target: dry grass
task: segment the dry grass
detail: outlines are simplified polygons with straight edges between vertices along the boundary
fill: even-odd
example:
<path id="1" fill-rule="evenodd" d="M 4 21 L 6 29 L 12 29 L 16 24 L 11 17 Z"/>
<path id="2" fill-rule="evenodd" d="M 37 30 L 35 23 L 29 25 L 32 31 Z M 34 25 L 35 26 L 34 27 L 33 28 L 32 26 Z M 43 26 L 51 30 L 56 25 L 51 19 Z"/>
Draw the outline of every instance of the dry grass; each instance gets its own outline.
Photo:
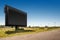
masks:
<path id="1" fill-rule="evenodd" d="M 45 31 L 57 29 L 57 28 L 54 27 L 50 28 L 39 28 L 41 27 L 35 28 L 36 27 L 32 28 L 24 28 L 24 30 L 18 29 L 20 30 L 15 31 L 15 29 L 13 28 L 0 28 L 0 38 L 3 37 L 7 37 L 19 35 L 31 34 L 32 33 L 44 32 Z"/>

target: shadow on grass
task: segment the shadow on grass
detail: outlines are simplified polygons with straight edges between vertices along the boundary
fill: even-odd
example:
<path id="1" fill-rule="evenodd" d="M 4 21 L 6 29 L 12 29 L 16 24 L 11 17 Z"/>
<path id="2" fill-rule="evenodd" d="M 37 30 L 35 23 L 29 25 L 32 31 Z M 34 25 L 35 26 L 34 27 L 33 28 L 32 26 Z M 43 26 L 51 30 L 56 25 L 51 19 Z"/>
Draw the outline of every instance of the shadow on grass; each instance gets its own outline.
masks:
<path id="1" fill-rule="evenodd" d="M 7 31 L 4 33 L 9 34 L 19 33 L 30 32 L 34 32 L 34 30 L 26 30 L 22 29 L 24 30 L 19 29 L 16 31 Z"/>

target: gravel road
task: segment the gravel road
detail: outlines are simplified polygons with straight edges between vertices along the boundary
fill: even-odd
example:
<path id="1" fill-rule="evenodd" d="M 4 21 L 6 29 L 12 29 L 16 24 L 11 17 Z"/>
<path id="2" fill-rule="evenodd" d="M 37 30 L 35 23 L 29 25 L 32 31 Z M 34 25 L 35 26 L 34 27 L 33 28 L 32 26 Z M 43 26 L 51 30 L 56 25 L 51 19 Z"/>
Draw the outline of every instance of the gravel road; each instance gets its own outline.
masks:
<path id="1" fill-rule="evenodd" d="M 42 32 L 33 34 L 29 34 L 20 36 L 9 37 L 5 38 L 0 38 L 0 40 L 60 40 L 60 30 L 54 30 L 52 31 Z"/>

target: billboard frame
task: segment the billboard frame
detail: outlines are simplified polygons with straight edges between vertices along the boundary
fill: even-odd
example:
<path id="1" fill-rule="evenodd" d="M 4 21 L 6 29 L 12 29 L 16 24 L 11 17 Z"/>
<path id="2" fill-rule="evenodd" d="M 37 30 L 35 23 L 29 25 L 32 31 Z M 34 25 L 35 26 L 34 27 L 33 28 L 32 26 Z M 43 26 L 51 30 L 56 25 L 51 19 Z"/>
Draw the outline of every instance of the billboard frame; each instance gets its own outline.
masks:
<path id="1" fill-rule="evenodd" d="M 4 9 L 5 15 L 5 26 L 18 26 L 23 27 L 27 27 L 27 13 L 23 11 L 17 9 L 7 5 L 6 4 Z M 12 10 L 16 11 L 18 13 L 22 12 L 20 13 L 26 15 L 26 25 L 14 25 L 8 24 L 9 20 L 8 22 L 8 11 L 9 13 L 8 9 L 9 11 L 8 7 L 9 8 Z"/>

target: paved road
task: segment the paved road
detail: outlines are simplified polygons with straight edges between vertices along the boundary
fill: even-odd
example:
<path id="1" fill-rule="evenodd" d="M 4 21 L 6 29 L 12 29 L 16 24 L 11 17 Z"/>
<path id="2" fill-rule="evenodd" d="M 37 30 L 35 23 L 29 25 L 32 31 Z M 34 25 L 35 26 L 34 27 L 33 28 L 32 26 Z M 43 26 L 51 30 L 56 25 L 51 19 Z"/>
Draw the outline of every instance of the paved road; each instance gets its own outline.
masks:
<path id="1" fill-rule="evenodd" d="M 60 40 L 60 30 L 52 30 L 54 31 L 42 32 L 34 34 L 30 34 L 21 36 L 17 36 L 4 38 L 0 38 L 0 40 Z"/>

